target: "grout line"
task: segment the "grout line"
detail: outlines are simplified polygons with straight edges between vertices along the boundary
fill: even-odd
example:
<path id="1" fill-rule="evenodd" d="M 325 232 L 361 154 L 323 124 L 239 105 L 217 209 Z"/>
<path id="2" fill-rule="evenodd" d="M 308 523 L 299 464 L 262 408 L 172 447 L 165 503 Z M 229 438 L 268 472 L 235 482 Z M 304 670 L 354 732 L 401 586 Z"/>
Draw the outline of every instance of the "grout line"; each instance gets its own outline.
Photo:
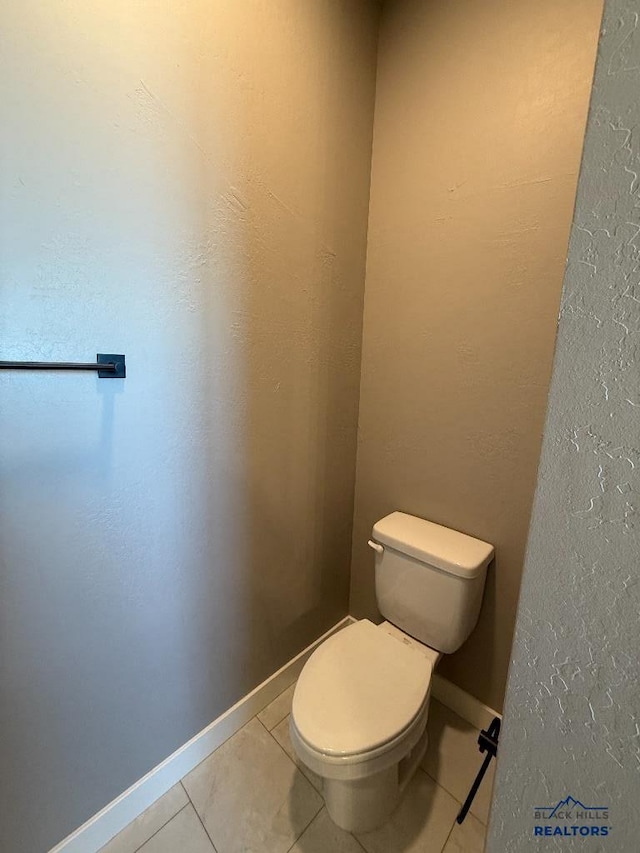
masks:
<path id="1" fill-rule="evenodd" d="M 296 838 L 291 846 L 288 850 L 290 851 L 310 826 L 318 817 L 324 807 L 324 800 L 322 796 L 304 774 L 272 734 L 258 718 L 256 714 L 255 718 L 262 727 L 266 733 L 270 736 L 289 762 L 293 765 L 295 772 L 299 774 L 310 787 L 312 791 L 320 797 L 320 805 L 317 811 Z"/>
<path id="2" fill-rule="evenodd" d="M 432 776 L 422 767 L 420 766 L 417 771 L 422 771 L 427 778 L 434 782 L 434 784 L 452 798 L 458 805 L 462 805 L 461 801 L 449 791 Z M 440 852 L 443 853 L 446 847 L 456 825 L 457 813 L 453 819 L 452 824 Z"/>
<path id="3" fill-rule="evenodd" d="M 290 711 L 287 711 L 282 718 L 279 719 L 271 728 L 267 728 L 266 724 L 262 723 L 269 733 L 270 733 L 276 728 L 290 715 Z"/>
<path id="4" fill-rule="evenodd" d="M 456 819 L 454 816 L 454 819 L 446 839 L 441 849 L 440 853 L 443 853 L 450 839 L 455 827 L 456 823 Z"/>
<path id="5" fill-rule="evenodd" d="M 314 822 L 318 820 L 322 812 L 326 807 L 323 796 L 304 774 L 275 737 L 272 732 L 268 730 L 261 720 L 258 720 L 265 730 L 268 733 L 290 762 L 294 764 L 296 770 L 302 775 L 312 788 L 320 797 L 322 802 L 319 810 L 288 849 L 287 853 L 289 853 L 308 829 L 309 829 Z M 364 853 L 369 853 L 366 849 L 353 832 L 349 834 Z M 289 715 L 288 713 L 282 720 L 286 719 Z"/>
<path id="6" fill-rule="evenodd" d="M 354 833 L 350 833 L 351 836 L 365 853 L 370 853 L 360 840 Z"/>
<path id="7" fill-rule="evenodd" d="M 180 782 L 197 817 L 199 821 L 202 826 L 204 831 L 212 846 L 214 853 L 217 853 L 217 849 L 202 819 L 185 786 L 183 785 L 181 780 Z"/>
<path id="8" fill-rule="evenodd" d="M 420 771 L 438 787 L 442 790 L 449 796 L 461 807 L 462 807 L 464 801 L 451 791 L 427 770 L 423 767 L 419 766 L 416 771 L 416 772 Z"/>
<path id="9" fill-rule="evenodd" d="M 297 842 L 311 825 L 319 816 L 321 812 L 324 807 L 324 801 L 322 797 L 320 797 L 320 806 L 318 810 L 309 821 L 302 831 L 297 837 L 295 844 Z M 316 789 L 311 786 L 313 791 L 317 793 Z"/>
<path id="10" fill-rule="evenodd" d="M 135 848 L 134 853 L 138 853 L 145 845 L 163 829 L 179 814 L 188 807 L 189 803 L 186 803 L 177 811 L 164 823 L 154 832 L 149 836 L 145 840 L 139 847 Z M 148 807 L 151 808 L 155 803 Z M 158 800 L 154 801 L 158 803 Z M 133 823 L 134 821 L 130 822 Z M 127 825 L 130 826 L 131 824 Z"/>
<path id="11" fill-rule="evenodd" d="M 322 798 L 324 806 L 324 799 L 322 794 L 311 781 L 297 763 L 286 751 L 276 738 L 272 731 L 267 730 L 265 725 L 261 723 L 267 732 L 272 738 L 273 740 L 284 754 L 289 761 L 293 764 L 295 768 L 311 786 L 314 791 Z M 287 715 L 283 720 L 290 716 L 288 713 Z M 283 722 L 281 720 L 278 725 Z"/>
<path id="12" fill-rule="evenodd" d="M 434 776 L 423 768 L 419 768 L 439 787 L 452 797 L 458 804 L 462 806 L 463 800 L 460 799 Z"/>
<path id="13" fill-rule="evenodd" d="M 324 802 L 323 805 L 320 809 L 307 825 L 297 838 L 294 841 L 291 846 L 287 849 L 286 853 L 290 853 L 290 852 L 296 845 L 308 829 L 318 820 L 321 813 L 324 807 Z"/>
<path id="14" fill-rule="evenodd" d="M 464 801 L 459 798 L 441 782 L 433 776 L 424 768 L 419 768 L 437 785 L 449 794 L 458 803 L 462 806 Z M 488 827 L 488 820 L 489 814 L 486 822 L 474 812 L 471 809 L 468 813 L 478 820 L 486 830 Z"/>
<path id="15" fill-rule="evenodd" d="M 327 809 L 323 801 L 323 804 L 320 810 L 309 823 L 287 851 L 289 853 L 295 847 L 307 830 L 309 830 L 314 823 L 319 820 L 323 810 Z M 355 841 L 357 845 L 364 853 L 368 853 L 367 849 L 362 844 L 354 833 L 348 833 L 349 836 Z M 346 832 L 339 828 L 339 831 Z M 331 820 L 330 815 L 328 820 Z"/>
<path id="16" fill-rule="evenodd" d="M 266 730 L 270 733 L 289 715 L 290 711 L 287 711 L 284 716 L 277 720 L 274 725 L 269 728 L 261 719 L 259 719 L 259 715 L 263 713 L 272 704 L 282 697 L 295 683 L 294 681 L 292 684 L 283 691 L 268 705 L 255 715 L 256 719 L 257 717 Z"/>
<path id="17" fill-rule="evenodd" d="M 316 788 L 311 783 L 302 772 L 296 763 L 286 751 L 272 733 L 272 731 L 268 730 L 264 724 L 259 720 L 258 721 L 265 731 L 272 739 L 274 742 L 286 757 L 294 766 L 296 771 L 299 772 L 312 787 L 315 792 L 319 793 Z"/>

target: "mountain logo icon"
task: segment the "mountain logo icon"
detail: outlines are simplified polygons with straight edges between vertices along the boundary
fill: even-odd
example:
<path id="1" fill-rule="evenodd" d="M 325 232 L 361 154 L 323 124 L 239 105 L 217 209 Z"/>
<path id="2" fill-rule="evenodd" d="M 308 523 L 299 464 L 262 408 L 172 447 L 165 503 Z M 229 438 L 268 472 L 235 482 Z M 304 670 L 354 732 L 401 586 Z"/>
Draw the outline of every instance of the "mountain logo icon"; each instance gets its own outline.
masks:
<path id="1" fill-rule="evenodd" d="M 555 805 L 534 807 L 534 811 L 539 812 L 544 812 L 547 820 L 556 816 L 558 812 L 570 812 L 576 809 L 587 812 L 599 812 L 607 810 L 608 806 L 597 806 L 587 805 L 570 795 L 558 801 Z"/>

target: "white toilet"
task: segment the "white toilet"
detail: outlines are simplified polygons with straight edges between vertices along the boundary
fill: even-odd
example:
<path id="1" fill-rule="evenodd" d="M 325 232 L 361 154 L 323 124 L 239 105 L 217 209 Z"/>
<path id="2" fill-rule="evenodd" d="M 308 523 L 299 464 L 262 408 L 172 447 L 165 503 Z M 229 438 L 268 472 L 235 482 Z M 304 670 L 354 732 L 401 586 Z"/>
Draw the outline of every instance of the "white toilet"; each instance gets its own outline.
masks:
<path id="1" fill-rule="evenodd" d="M 468 637 L 477 623 L 488 565 L 495 551 L 490 544 L 422 519 L 396 511 L 376 523 L 369 543 L 375 551 L 375 583 L 378 608 L 387 621 L 378 626 L 365 619 L 358 621 L 326 640 L 310 657 L 298 679 L 293 698 L 290 731 L 295 751 L 304 764 L 322 777 L 324 797 L 329 814 L 337 825 L 352 832 L 368 831 L 383 824 L 397 806 L 405 788 L 424 755 L 427 745 L 427 722 L 432 672 L 442 654 L 455 652 Z"/>

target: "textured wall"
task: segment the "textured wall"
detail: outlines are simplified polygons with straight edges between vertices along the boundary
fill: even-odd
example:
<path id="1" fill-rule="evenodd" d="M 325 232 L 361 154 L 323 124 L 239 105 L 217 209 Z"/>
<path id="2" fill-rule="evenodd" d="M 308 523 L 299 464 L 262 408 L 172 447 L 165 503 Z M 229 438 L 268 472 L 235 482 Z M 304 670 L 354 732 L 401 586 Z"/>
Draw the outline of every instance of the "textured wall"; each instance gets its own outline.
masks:
<path id="1" fill-rule="evenodd" d="M 610 838 L 548 839 L 545 849 L 635 853 L 639 849 L 640 757 L 640 590 L 638 562 L 640 473 L 638 336 L 640 332 L 639 244 L 640 205 L 640 39 L 637 4 L 628 0 L 607 0 L 569 251 L 548 415 L 518 618 L 488 850 L 492 853 L 540 849 L 541 840 L 533 837 L 533 806 L 573 796 L 587 805 L 609 805 Z"/>
<path id="2" fill-rule="evenodd" d="M 442 674 L 494 707 L 501 707 L 541 439 L 562 279 L 601 13 L 601 0 L 510 0 L 452 0 L 448 2 L 397 0 L 385 6 L 381 25 L 370 208 L 351 598 L 353 613 L 376 618 L 372 554 L 366 545 L 373 521 L 397 508 L 461 530 L 496 544 L 497 560 L 490 572 L 480 624 L 471 642 L 442 663 Z"/>
<path id="3" fill-rule="evenodd" d="M 124 383 L 97 380 L 93 375 L 6 374 L 0 376 L 0 724 L 1 733 L 0 849 L 9 853 L 41 853 L 89 817 L 347 612 L 363 286 L 375 72 L 377 10 L 366 0 L 188 0 L 184 3 L 5 0 L 1 8 L 0 359 L 91 359 L 97 351 L 126 352 L 129 375 Z"/>

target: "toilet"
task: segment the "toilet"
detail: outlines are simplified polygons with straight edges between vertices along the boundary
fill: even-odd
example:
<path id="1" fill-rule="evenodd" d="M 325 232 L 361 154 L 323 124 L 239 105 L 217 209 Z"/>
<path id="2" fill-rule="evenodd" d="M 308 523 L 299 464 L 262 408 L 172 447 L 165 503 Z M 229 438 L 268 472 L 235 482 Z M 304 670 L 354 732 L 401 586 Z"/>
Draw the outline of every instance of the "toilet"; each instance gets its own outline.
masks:
<path id="1" fill-rule="evenodd" d="M 426 520 L 395 511 L 375 524 L 369 544 L 375 552 L 375 584 L 378 607 L 386 621 L 378 626 L 363 618 L 323 641 L 307 661 L 295 686 L 290 723 L 291 739 L 298 758 L 322 779 L 322 789 L 327 809 L 335 824 L 351 832 L 366 832 L 381 826 L 395 809 L 428 747 L 427 723 L 433 670 L 443 654 L 455 652 L 471 634 L 479 615 L 487 569 L 495 550 L 490 544 Z"/>

